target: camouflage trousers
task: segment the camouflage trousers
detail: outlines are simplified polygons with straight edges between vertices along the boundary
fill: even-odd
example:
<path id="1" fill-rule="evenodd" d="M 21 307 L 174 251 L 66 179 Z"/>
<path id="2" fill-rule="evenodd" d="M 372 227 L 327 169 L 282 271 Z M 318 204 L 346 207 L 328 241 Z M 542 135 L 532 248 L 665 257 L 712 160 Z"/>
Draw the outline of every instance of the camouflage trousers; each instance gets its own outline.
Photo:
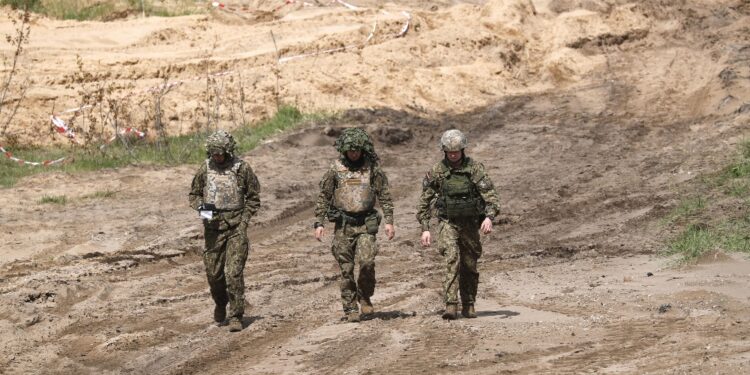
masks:
<path id="1" fill-rule="evenodd" d="M 244 286 L 243 271 L 248 257 L 249 243 L 246 231 L 247 227 L 241 224 L 230 229 L 219 231 L 206 228 L 205 233 L 205 246 L 203 258 L 210 290 L 212 298 L 217 305 L 225 306 L 229 303 L 228 317 L 242 317 L 244 312 Z"/>
<path id="2" fill-rule="evenodd" d="M 345 314 L 351 311 L 358 311 L 358 298 L 369 298 L 374 294 L 375 284 L 375 257 L 378 252 L 375 235 L 368 233 L 365 225 L 358 226 L 337 224 L 334 233 L 332 248 L 332 253 L 340 268 L 341 274 L 340 286 L 342 303 Z M 359 264 L 359 273 L 356 282 L 354 273 L 355 262 Z"/>
<path id="3" fill-rule="evenodd" d="M 458 290 L 460 289 L 461 304 L 475 304 L 479 278 L 477 267 L 477 261 L 481 257 L 482 251 L 479 234 L 479 224 L 473 221 L 465 223 L 454 224 L 441 220 L 438 226 L 438 235 L 437 239 L 438 249 L 445 262 L 445 274 L 443 282 L 444 302 L 448 304 L 458 304 Z"/>

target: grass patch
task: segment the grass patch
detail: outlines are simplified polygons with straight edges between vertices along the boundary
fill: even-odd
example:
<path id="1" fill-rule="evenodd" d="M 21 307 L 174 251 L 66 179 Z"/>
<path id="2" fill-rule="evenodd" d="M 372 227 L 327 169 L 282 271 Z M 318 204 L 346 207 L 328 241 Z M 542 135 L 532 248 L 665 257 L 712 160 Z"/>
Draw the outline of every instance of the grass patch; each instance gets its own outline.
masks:
<path id="1" fill-rule="evenodd" d="M 83 199 L 97 199 L 114 198 L 117 192 L 109 190 L 105 190 L 103 191 L 97 191 L 91 194 L 88 194 L 81 197 Z"/>
<path id="2" fill-rule="evenodd" d="M 38 203 L 43 204 L 55 204 L 64 205 L 67 203 L 67 199 L 65 195 L 57 196 L 52 196 L 44 195 L 39 201 L 38 199 Z"/>
<path id="3" fill-rule="evenodd" d="M 28 9 L 32 12 L 42 14 L 51 18 L 82 21 L 87 20 L 96 20 L 105 21 L 123 18 L 129 15 L 140 15 L 166 17 L 187 15 L 205 12 L 205 4 L 195 2 L 195 0 L 173 0 L 169 1 L 161 0 L 111 0 L 107 1 L 93 0 L 0 0 L 0 5 L 10 6 L 14 9 Z"/>
<path id="4" fill-rule="evenodd" d="M 717 236 L 710 230 L 704 226 L 696 225 L 690 225 L 669 244 L 666 254 L 669 255 L 679 254 L 684 262 L 697 258 L 706 252 L 715 248 L 717 244 L 718 240 Z"/>
<path id="5" fill-rule="evenodd" d="M 750 182 L 745 179 L 735 179 L 729 181 L 725 183 L 725 187 L 724 192 L 732 196 L 741 198 L 747 196 L 750 191 Z"/>
<path id="6" fill-rule="evenodd" d="M 729 251 L 750 253 L 750 217 L 746 216 L 745 217 L 726 221 L 720 228 L 721 247 Z"/>
<path id="7" fill-rule="evenodd" d="M 696 215 L 704 210 L 706 206 L 706 199 L 700 195 L 696 197 L 692 197 L 684 200 L 663 219 L 663 223 L 667 224 L 677 222 Z"/>
<path id="8" fill-rule="evenodd" d="M 47 173 L 59 171 L 70 173 L 92 171 L 109 168 L 116 168 L 131 165 L 174 165 L 199 163 L 206 158 L 204 145 L 207 134 L 197 134 L 168 137 L 164 142 L 156 143 L 143 142 L 133 144 L 129 149 L 120 142 L 116 142 L 102 149 L 95 147 L 88 148 L 66 147 L 33 148 L 12 150 L 14 155 L 21 159 L 35 161 L 52 160 L 62 157 L 67 157 L 64 163 L 48 167 L 20 165 L 5 158 L 0 158 L 0 187 L 10 187 L 24 177 L 41 173 Z M 246 125 L 232 131 L 236 141 L 239 154 L 250 151 L 267 138 L 293 128 L 306 121 L 320 121 L 333 117 L 328 114 L 304 114 L 292 106 L 283 106 L 273 117 L 252 126 Z"/>
<path id="9" fill-rule="evenodd" d="M 717 184 L 722 185 L 731 180 L 741 178 L 746 178 L 750 176 L 750 140 L 745 140 L 740 143 L 738 155 L 732 163 L 723 169 L 721 173 L 719 174 Z"/>
<path id="10" fill-rule="evenodd" d="M 668 255 L 680 255 L 682 261 L 690 261 L 711 250 L 718 250 L 750 253 L 750 194 L 750 139 L 739 143 L 737 155 L 731 163 L 714 174 L 705 176 L 701 181 L 707 190 L 703 192 L 713 200 L 709 206 L 706 198 L 699 196 L 686 199 L 662 220 L 668 224 L 683 226 L 683 230 L 675 237 L 667 241 L 664 253 Z M 690 224 L 698 221 L 711 224 Z"/>

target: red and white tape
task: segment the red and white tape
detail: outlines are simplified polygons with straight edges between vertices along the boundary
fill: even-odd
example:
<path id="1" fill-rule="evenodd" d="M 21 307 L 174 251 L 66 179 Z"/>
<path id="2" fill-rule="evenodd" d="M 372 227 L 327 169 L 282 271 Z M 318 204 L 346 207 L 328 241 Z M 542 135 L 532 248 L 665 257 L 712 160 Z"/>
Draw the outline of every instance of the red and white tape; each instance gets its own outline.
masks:
<path id="1" fill-rule="evenodd" d="M 21 159 L 13 156 L 11 152 L 6 150 L 3 146 L 0 145 L 0 152 L 7 158 L 21 165 L 42 166 L 47 166 L 56 164 L 62 162 L 67 158 L 63 157 L 58 159 L 52 160 L 47 160 L 40 162 L 34 162 Z"/>
<path id="2" fill-rule="evenodd" d="M 277 60 L 279 64 L 285 63 L 294 60 L 325 54 L 333 53 L 355 48 L 363 48 L 373 39 L 377 26 L 377 21 L 375 21 L 371 31 L 362 43 L 303 54 L 291 56 L 282 57 Z M 63 114 L 79 112 L 101 104 L 101 102 L 93 105 L 87 105 L 80 107 L 65 110 L 57 114 L 51 115 L 51 120 L 57 132 L 63 135 L 76 144 L 82 144 L 77 138 L 75 132 L 59 116 Z M 143 93 L 158 93 L 187 83 L 200 81 L 206 78 L 203 76 L 168 82 L 142 90 Z M 393 36 L 396 38 L 402 37 L 408 32 L 412 17 L 410 13 L 403 11 L 400 13 L 405 16 L 406 20 L 399 33 Z M 348 3 L 342 0 L 331 0 L 331 4 L 339 4 L 351 10 L 366 10 L 367 8 L 359 7 Z M 303 6 L 316 6 L 316 5 L 305 1 L 295 0 L 284 0 L 284 3 L 275 9 L 277 10 L 284 6 L 295 4 L 303 4 Z M 219 2 L 213 2 L 212 5 L 216 8 L 234 12 L 239 10 L 239 8 L 234 8 Z M 127 128 L 126 133 L 120 132 L 120 134 L 134 133 L 140 138 L 145 137 L 145 133 L 131 128 Z M 232 71 L 223 71 L 221 72 L 209 74 L 209 76 L 214 77 L 229 75 L 235 73 Z M 107 143 L 112 142 L 117 136 L 113 136 Z"/>
<path id="3" fill-rule="evenodd" d="M 374 36 L 377 25 L 377 21 L 373 23 L 373 27 L 371 31 L 368 35 L 365 41 L 359 44 L 352 45 L 335 48 L 297 55 L 281 57 L 277 60 L 281 64 L 289 61 L 331 53 L 342 51 L 354 48 L 364 48 L 371 40 Z M 399 33 L 394 36 L 396 38 L 403 37 L 407 32 L 410 26 L 411 18 L 411 14 L 405 11 L 400 12 L 407 18 Z M 357 8 L 361 10 L 365 8 Z"/>
<path id="4" fill-rule="evenodd" d="M 318 51 L 310 53 L 291 56 L 283 57 L 279 58 L 278 61 L 281 64 L 293 60 L 299 59 L 325 54 L 341 51 L 353 48 L 360 48 L 366 46 L 373 37 L 378 23 L 375 22 L 371 31 L 364 42 L 360 44 L 346 46 L 330 49 Z"/>
<path id="5" fill-rule="evenodd" d="M 74 131 L 68 127 L 64 121 L 58 117 L 53 115 L 51 118 L 57 132 L 63 134 L 74 142 L 80 144 L 76 137 Z M 145 138 L 146 134 L 143 132 L 131 127 L 127 127 L 119 131 L 120 135 L 135 134 L 139 139 Z M 108 143 L 117 138 L 114 135 L 108 142 Z"/>
<path id="6" fill-rule="evenodd" d="M 63 135 L 76 144 L 81 144 L 76 135 L 73 129 L 68 126 L 65 121 L 59 117 L 63 114 L 81 112 L 87 109 L 90 109 L 100 104 L 100 103 L 92 105 L 87 105 L 75 108 L 68 109 L 51 116 L 51 121 L 58 133 Z M 169 82 L 142 90 L 145 93 L 154 93 L 161 92 L 186 83 L 203 80 L 206 77 L 202 76 L 200 77 Z M 145 138 L 145 133 L 131 127 L 128 127 L 119 133 L 122 135 L 133 133 L 139 138 Z M 221 72 L 209 74 L 209 76 L 214 77 L 224 76 L 234 73 L 231 71 L 223 71 Z M 107 143 L 109 143 L 117 137 L 113 136 Z"/>
<path id="7" fill-rule="evenodd" d="M 241 12 L 247 13 L 251 13 L 254 11 L 245 6 L 241 7 L 235 7 L 221 2 L 215 1 L 211 3 L 213 8 L 224 11 L 237 14 L 242 17 Z M 275 13 L 287 6 L 291 5 L 300 4 L 304 7 L 315 7 L 320 5 L 306 1 L 296 0 L 284 0 L 283 3 L 273 8 L 271 12 Z M 341 0 L 331 0 L 330 4 L 339 4 L 351 10 L 361 10 L 366 9 L 348 3 Z"/>
<path id="8" fill-rule="evenodd" d="M 351 10 L 364 10 L 365 8 L 355 6 L 345 2 L 341 0 L 335 0 L 335 2 L 342 5 Z"/>
<path id="9" fill-rule="evenodd" d="M 62 134 L 68 138 L 75 143 L 80 144 L 76 137 L 75 132 L 70 128 L 67 125 L 63 120 L 56 116 L 52 114 L 51 119 L 56 131 L 60 134 Z M 62 113 L 68 113 L 72 110 L 67 110 Z M 82 110 L 82 108 L 79 108 L 75 110 Z"/>
<path id="10" fill-rule="evenodd" d="M 405 11 L 403 11 L 400 13 L 406 17 L 406 21 L 404 25 L 402 27 L 400 31 L 396 36 L 396 38 L 402 37 L 406 34 L 409 29 L 412 18 L 411 14 Z"/>

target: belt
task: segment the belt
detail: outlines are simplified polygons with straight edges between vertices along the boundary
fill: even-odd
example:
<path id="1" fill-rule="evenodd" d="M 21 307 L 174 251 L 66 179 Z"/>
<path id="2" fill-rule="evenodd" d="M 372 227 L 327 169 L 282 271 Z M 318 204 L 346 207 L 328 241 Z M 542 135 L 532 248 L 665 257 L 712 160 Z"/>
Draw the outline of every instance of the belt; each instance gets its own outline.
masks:
<path id="1" fill-rule="evenodd" d="M 341 217 L 342 223 L 346 223 L 346 224 L 359 226 L 365 224 L 365 220 L 372 212 L 356 213 L 350 213 L 341 211 Z"/>

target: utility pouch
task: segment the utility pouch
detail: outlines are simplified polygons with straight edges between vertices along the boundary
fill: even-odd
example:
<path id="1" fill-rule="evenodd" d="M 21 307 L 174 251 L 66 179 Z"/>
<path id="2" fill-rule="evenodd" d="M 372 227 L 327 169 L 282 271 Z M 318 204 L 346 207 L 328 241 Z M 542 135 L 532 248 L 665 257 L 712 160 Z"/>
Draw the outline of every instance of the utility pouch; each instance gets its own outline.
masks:
<path id="1" fill-rule="evenodd" d="M 365 224 L 368 234 L 377 234 L 379 229 L 379 225 L 382 218 L 381 214 L 377 211 L 373 211 L 373 213 L 367 216 L 365 220 Z"/>
<path id="2" fill-rule="evenodd" d="M 327 212 L 327 218 L 329 222 L 338 222 L 341 218 L 342 215 L 340 210 L 334 208 L 330 208 Z"/>
<path id="3" fill-rule="evenodd" d="M 450 220 L 455 220 L 472 219 L 477 217 L 481 214 L 479 207 L 481 204 L 481 198 L 475 189 L 469 175 L 462 173 L 451 174 L 442 184 L 442 192 L 441 203 L 446 212 L 446 217 Z"/>

